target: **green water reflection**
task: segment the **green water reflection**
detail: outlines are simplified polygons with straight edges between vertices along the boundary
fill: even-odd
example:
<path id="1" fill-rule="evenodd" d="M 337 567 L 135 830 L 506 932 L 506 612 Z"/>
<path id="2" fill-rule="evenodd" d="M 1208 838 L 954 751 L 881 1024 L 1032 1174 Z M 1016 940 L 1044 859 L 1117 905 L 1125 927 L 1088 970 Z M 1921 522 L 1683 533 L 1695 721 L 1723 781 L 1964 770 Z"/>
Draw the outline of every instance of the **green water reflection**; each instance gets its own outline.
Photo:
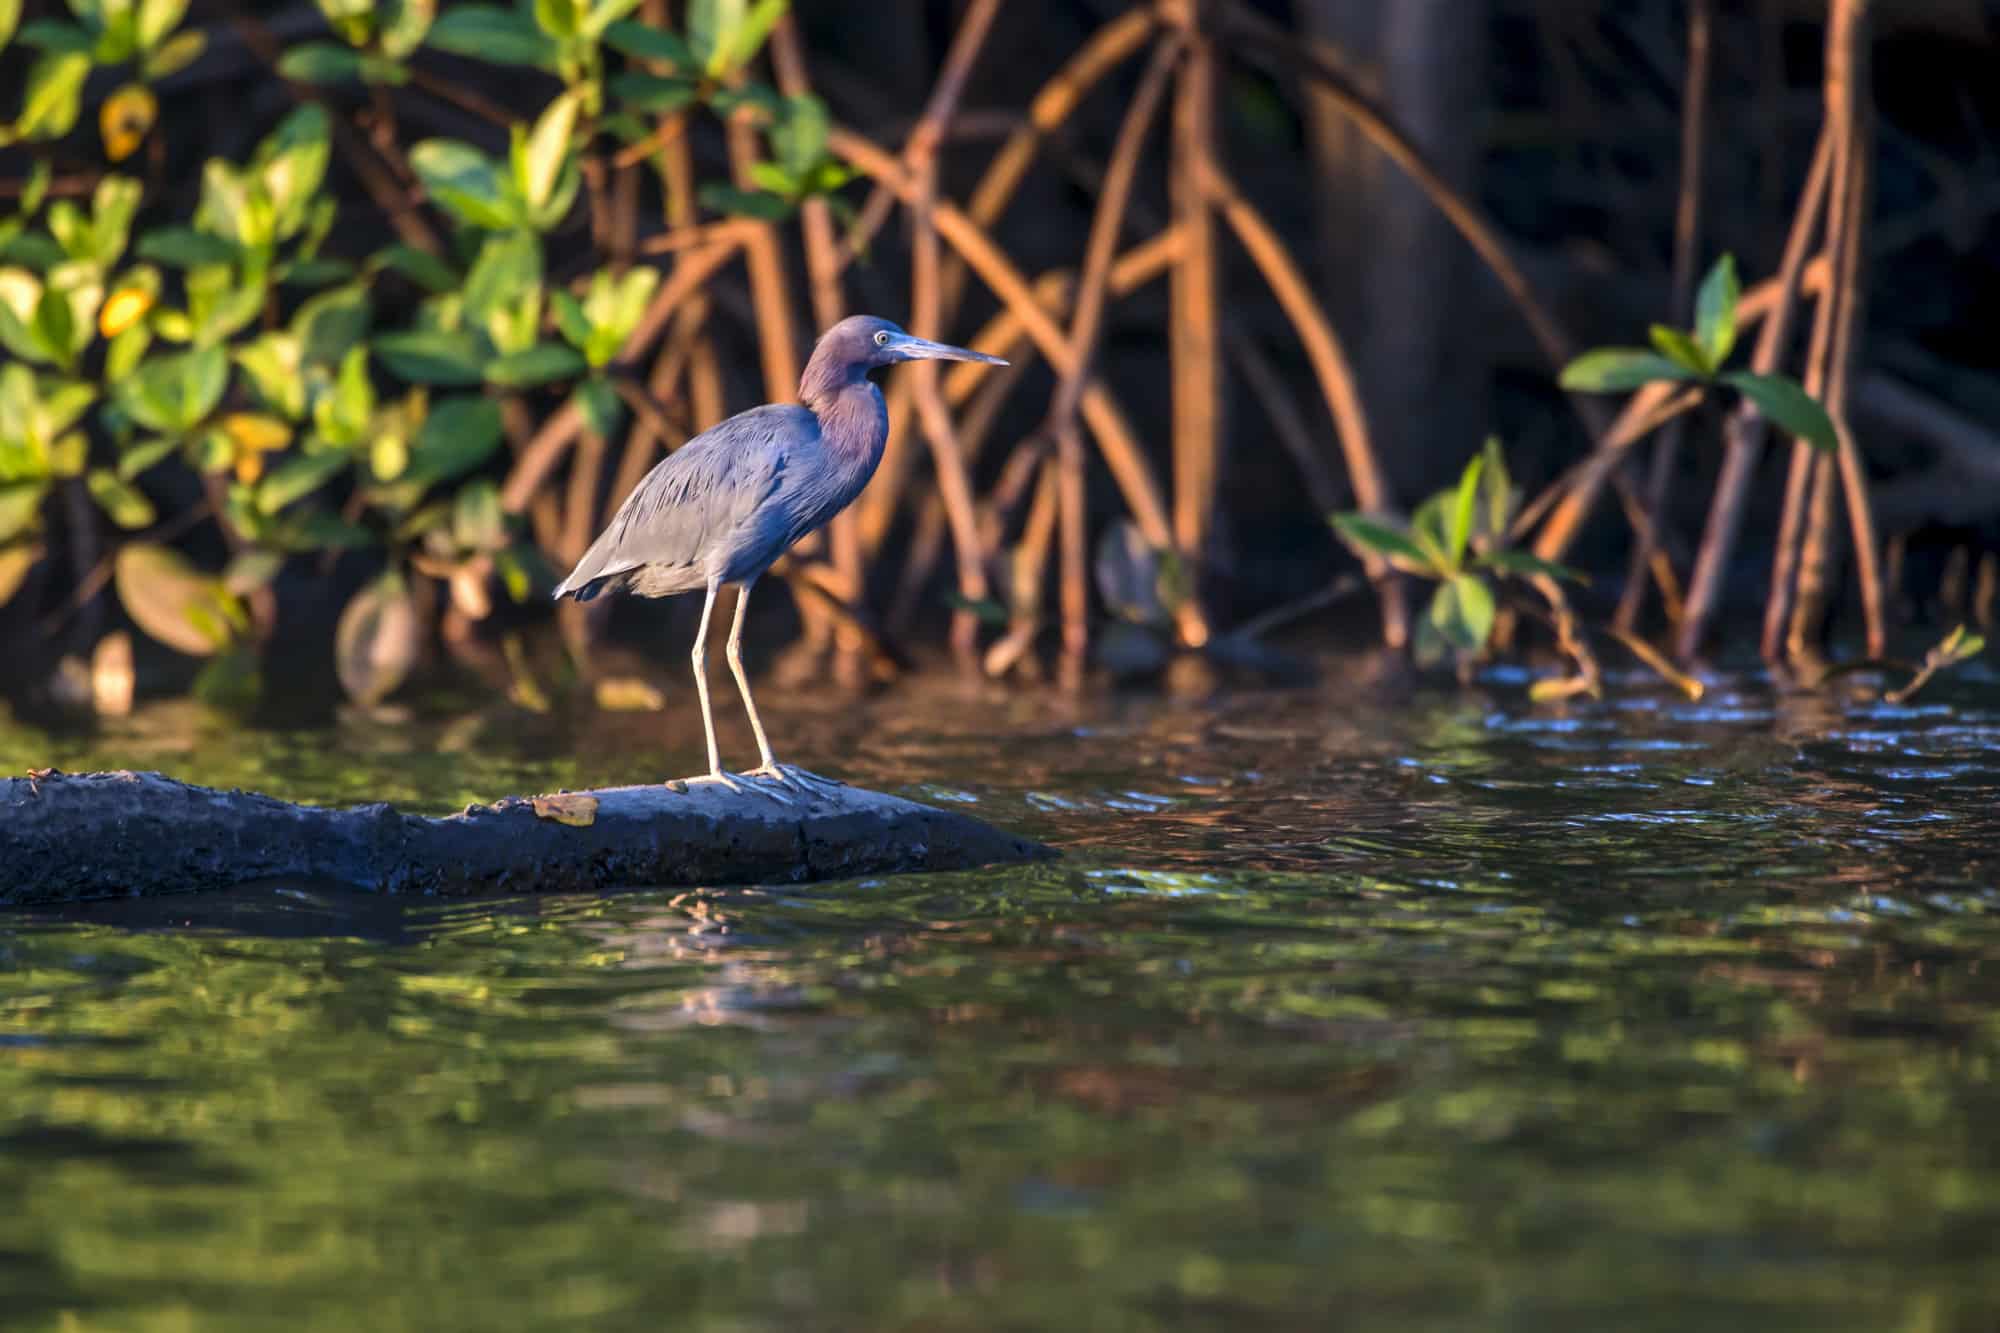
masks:
<path id="1" fill-rule="evenodd" d="M 1988 675 L 1901 709 L 1778 699 L 1747 682 L 1693 706 L 1648 694 L 1559 712 L 1529 706 L 1517 683 L 1401 703 L 1307 694 L 1065 704 L 949 691 L 774 719 L 814 767 L 969 807 L 1065 846 L 1063 862 L 1028 869 L 815 886 L 481 904 L 394 903 L 288 887 L 0 921 L 0 1326 L 55 1329 L 961 1329 L 1994 1330 L 2000 1307 L 2000 687 Z M 642 779 L 696 766 L 687 717 L 351 719 L 325 729 L 249 733 L 174 705 L 90 736 L 0 728 L 0 767 L 141 765 L 323 801 L 389 798 L 436 810 L 518 789 Z"/>

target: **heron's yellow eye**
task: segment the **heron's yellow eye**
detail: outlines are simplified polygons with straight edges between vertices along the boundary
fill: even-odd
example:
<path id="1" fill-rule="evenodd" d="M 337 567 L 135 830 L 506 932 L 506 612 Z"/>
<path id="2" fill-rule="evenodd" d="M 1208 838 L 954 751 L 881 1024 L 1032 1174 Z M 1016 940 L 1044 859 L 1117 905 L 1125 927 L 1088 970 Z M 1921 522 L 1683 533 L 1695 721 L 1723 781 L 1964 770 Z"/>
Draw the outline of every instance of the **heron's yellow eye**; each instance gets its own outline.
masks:
<path id="1" fill-rule="evenodd" d="M 874 336 L 874 342 L 879 346 L 886 346 L 890 340 L 890 336 L 887 331 L 878 331 Z"/>

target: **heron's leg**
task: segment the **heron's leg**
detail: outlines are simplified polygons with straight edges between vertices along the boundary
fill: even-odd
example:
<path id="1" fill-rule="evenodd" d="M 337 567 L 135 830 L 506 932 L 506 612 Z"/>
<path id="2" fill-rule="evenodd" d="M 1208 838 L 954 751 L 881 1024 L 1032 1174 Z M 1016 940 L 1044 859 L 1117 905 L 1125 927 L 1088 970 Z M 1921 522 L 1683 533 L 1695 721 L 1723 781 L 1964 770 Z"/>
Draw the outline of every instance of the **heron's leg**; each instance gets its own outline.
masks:
<path id="1" fill-rule="evenodd" d="M 705 674 L 705 646 L 713 607 L 720 583 L 712 579 L 708 584 L 701 616 L 691 655 L 691 662 L 704 724 L 710 770 L 706 776 L 687 780 L 698 783 L 715 783 L 736 791 L 741 789 L 721 768 L 717 739 Z"/>
<path id="2" fill-rule="evenodd" d="M 744 703 L 759 750 L 760 769 L 776 772 L 777 765 L 756 707 L 750 686 L 741 661 L 741 639 L 748 599 L 755 581 L 753 577 L 742 584 L 737 601 L 726 649 L 726 657 Z"/>
<path id="3" fill-rule="evenodd" d="M 750 777 L 767 777 L 781 785 L 788 785 L 809 791 L 813 784 L 831 786 L 836 784 L 794 766 L 781 765 L 776 761 L 760 719 L 741 659 L 741 637 L 749 593 L 754 583 L 753 579 L 742 584 L 726 651 L 726 655 L 746 708 L 760 752 L 760 766 L 744 775 Z"/>

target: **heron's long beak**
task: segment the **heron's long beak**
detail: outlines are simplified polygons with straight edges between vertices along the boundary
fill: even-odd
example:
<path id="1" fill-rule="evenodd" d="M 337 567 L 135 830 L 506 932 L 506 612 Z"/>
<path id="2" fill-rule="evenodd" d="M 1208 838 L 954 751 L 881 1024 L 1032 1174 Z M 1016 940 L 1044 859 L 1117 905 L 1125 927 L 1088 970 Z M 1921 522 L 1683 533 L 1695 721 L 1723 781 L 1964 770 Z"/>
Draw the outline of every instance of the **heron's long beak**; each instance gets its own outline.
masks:
<path id="1" fill-rule="evenodd" d="M 905 335 L 893 345 L 899 360 L 940 359 L 980 363 L 1003 366 L 1009 364 L 1003 359 L 956 346 Z"/>

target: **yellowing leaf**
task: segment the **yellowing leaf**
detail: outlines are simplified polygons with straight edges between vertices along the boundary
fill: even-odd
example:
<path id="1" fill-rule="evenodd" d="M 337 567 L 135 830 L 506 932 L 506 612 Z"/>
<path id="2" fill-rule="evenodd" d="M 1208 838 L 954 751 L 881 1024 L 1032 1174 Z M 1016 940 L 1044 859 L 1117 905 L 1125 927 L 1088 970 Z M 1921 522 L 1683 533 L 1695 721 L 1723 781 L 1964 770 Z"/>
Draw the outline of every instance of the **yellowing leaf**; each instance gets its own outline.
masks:
<path id="1" fill-rule="evenodd" d="M 121 548 L 114 562 L 114 584 L 122 604 L 140 628 L 151 637 L 179 651 L 196 656 L 211 655 L 230 640 L 232 626 L 244 620 L 240 607 L 214 576 L 203 573 L 173 549 L 151 543 L 131 542 Z"/>
<path id="2" fill-rule="evenodd" d="M 555 795 L 532 797 L 532 807 L 537 817 L 554 820 L 567 826 L 584 827 L 593 825 L 598 805 L 598 798 L 580 793 L 564 793 Z"/>
<path id="3" fill-rule="evenodd" d="M 100 132 L 108 160 L 118 162 L 130 156 L 143 142 L 158 119 L 158 101 L 153 92 L 144 86 L 135 83 L 125 85 L 108 96 L 100 109 Z"/>
<path id="4" fill-rule="evenodd" d="M 396 690 L 417 663 L 424 631 L 404 578 L 392 573 L 360 589 L 343 610 L 336 628 L 335 663 L 338 678 L 350 697 L 366 706 L 377 703 Z"/>
<path id="5" fill-rule="evenodd" d="M 133 326 L 151 310 L 155 299 L 153 294 L 139 288 L 127 287 L 114 292 L 101 308 L 99 314 L 99 333 L 106 338 L 114 338 Z"/>
<path id="6" fill-rule="evenodd" d="M 667 702 L 661 691 L 650 682 L 636 676 L 618 676 L 600 679 L 595 685 L 594 694 L 597 707 L 603 710 L 616 712 L 661 711 Z"/>
<path id="7" fill-rule="evenodd" d="M 0 606 L 4 606 L 10 601 L 42 554 L 42 547 L 32 543 L 18 543 L 0 548 Z"/>

